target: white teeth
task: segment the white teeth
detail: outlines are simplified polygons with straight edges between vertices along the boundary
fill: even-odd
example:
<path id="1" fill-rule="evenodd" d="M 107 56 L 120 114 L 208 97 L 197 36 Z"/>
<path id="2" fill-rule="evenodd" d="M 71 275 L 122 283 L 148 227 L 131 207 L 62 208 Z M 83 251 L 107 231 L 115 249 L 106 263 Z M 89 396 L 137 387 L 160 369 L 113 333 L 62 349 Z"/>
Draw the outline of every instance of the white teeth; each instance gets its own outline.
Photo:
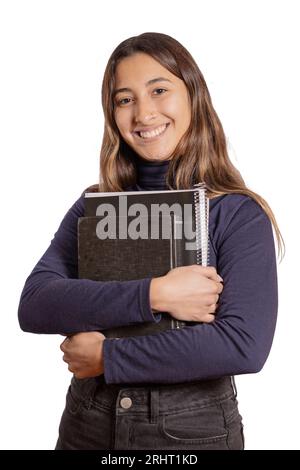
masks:
<path id="1" fill-rule="evenodd" d="M 139 135 L 143 138 L 149 138 L 160 135 L 165 129 L 167 126 L 167 124 L 165 124 L 150 132 L 139 132 Z"/>

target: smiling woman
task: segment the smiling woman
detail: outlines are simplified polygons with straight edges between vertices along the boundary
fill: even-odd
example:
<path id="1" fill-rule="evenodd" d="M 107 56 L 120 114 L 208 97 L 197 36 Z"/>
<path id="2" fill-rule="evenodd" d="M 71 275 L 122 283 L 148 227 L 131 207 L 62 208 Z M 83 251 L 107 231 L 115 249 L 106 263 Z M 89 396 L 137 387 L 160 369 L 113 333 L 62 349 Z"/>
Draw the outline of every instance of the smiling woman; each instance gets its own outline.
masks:
<path id="1" fill-rule="evenodd" d="M 115 106 L 114 117 L 120 133 L 126 143 L 138 154 L 144 159 L 152 161 L 168 160 L 175 149 L 177 144 L 189 128 L 191 120 L 191 109 L 188 91 L 183 81 L 167 70 L 158 62 L 148 55 L 143 53 L 137 53 L 120 62 L 116 68 Z M 165 88 L 157 88 L 162 85 Z"/>
<path id="2" fill-rule="evenodd" d="M 263 367 L 271 348 L 277 317 L 277 275 L 272 223 L 281 249 L 281 235 L 271 208 L 263 198 L 247 187 L 241 175 L 229 159 L 224 131 L 212 103 L 204 77 L 189 52 L 175 39 L 163 34 L 149 32 L 127 39 L 117 46 L 107 63 L 102 86 L 102 101 L 105 123 L 100 158 L 100 181 L 87 190 L 107 192 L 190 189 L 194 184 L 204 183 L 209 197 L 209 236 L 211 266 L 182 266 L 172 269 L 163 276 L 119 282 L 113 281 L 102 282 L 78 278 L 77 249 L 77 220 L 84 215 L 84 196 L 80 196 L 65 216 L 48 249 L 26 280 L 19 305 L 19 318 L 22 329 L 29 332 L 63 334 L 70 338 L 62 343 L 63 358 L 74 375 L 66 397 L 66 405 L 61 421 L 56 449 L 185 449 L 236 450 L 244 448 L 243 426 L 238 407 L 234 375 L 258 372 Z M 104 330 L 161 321 L 157 312 L 167 312 L 176 320 L 193 321 L 195 325 L 142 336 L 107 338 Z"/>

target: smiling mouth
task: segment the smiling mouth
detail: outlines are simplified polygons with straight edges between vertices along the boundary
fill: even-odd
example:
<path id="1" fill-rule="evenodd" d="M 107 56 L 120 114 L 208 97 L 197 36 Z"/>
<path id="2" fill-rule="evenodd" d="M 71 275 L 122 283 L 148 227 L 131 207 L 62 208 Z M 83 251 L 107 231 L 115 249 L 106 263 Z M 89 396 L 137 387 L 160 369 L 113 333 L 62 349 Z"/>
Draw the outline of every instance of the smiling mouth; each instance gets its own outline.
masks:
<path id="1" fill-rule="evenodd" d="M 153 140 L 159 137 L 164 134 L 170 123 L 167 123 L 159 127 L 153 131 L 149 132 L 134 132 L 134 135 L 138 137 L 140 140 L 147 141 Z"/>

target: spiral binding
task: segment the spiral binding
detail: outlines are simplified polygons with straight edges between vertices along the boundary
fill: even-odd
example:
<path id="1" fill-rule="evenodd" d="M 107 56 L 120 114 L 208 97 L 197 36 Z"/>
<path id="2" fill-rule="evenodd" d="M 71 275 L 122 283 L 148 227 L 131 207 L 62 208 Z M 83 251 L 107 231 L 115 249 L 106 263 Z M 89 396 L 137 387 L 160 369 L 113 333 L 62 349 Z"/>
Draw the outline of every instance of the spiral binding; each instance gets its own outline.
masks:
<path id="1" fill-rule="evenodd" d="M 198 265 L 207 266 L 209 265 L 209 200 L 206 193 L 206 186 L 204 182 L 200 183 L 194 184 L 195 191 L 194 192 L 195 221 L 196 229 L 196 262 Z M 178 329 L 182 328 L 187 325 L 188 322 L 171 319 L 171 329 Z"/>
<path id="2" fill-rule="evenodd" d="M 209 200 L 206 193 L 206 186 L 204 182 L 200 182 L 202 183 L 193 184 L 196 189 L 194 193 L 195 215 L 196 234 L 197 264 L 204 266 L 209 266 Z"/>

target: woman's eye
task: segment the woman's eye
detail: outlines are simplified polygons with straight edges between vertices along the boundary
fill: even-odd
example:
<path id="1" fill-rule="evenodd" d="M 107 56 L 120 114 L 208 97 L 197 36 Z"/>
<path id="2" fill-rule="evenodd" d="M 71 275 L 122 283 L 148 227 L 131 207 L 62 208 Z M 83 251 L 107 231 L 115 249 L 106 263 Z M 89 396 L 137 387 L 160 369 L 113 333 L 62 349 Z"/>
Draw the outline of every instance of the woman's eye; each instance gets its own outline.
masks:
<path id="1" fill-rule="evenodd" d="M 117 105 L 125 105 L 129 103 L 131 99 L 129 98 L 123 98 L 117 101 Z M 154 90 L 154 94 L 155 92 L 159 92 L 156 94 L 160 95 L 167 91 L 166 89 L 158 88 Z"/>
<path id="2" fill-rule="evenodd" d="M 156 91 L 160 91 L 164 92 L 167 91 L 167 90 L 160 88 L 153 90 Z M 160 93 L 158 94 L 162 94 L 164 93 Z"/>
<path id="3" fill-rule="evenodd" d="M 129 98 L 122 98 L 124 99 L 120 99 L 117 103 L 119 104 L 117 105 L 127 104 L 126 101 L 127 100 L 129 100 Z"/>

